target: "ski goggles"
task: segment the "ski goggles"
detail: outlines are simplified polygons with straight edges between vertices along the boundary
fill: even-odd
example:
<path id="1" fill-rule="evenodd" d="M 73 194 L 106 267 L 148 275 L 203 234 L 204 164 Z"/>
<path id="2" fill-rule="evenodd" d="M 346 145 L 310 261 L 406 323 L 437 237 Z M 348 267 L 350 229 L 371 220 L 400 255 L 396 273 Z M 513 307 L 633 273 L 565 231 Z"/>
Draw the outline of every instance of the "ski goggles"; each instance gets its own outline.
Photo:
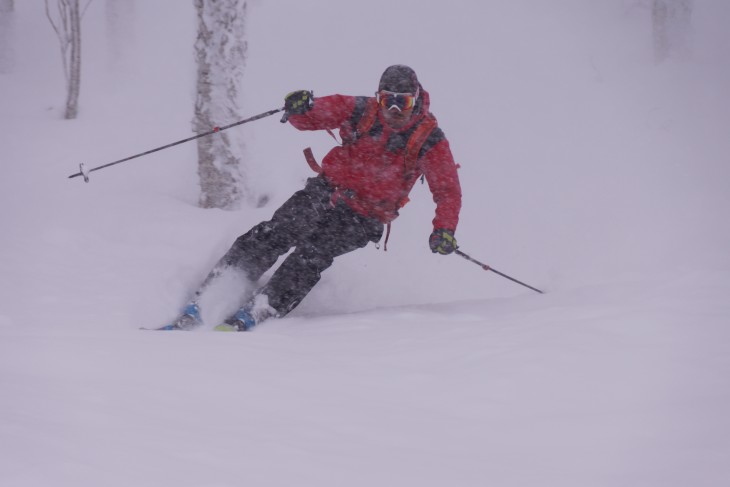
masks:
<path id="1" fill-rule="evenodd" d="M 419 90 L 415 93 L 399 93 L 381 90 L 376 93 L 376 99 L 380 107 L 388 109 L 392 108 L 394 106 L 400 111 L 412 109 L 415 105 L 419 95 Z"/>

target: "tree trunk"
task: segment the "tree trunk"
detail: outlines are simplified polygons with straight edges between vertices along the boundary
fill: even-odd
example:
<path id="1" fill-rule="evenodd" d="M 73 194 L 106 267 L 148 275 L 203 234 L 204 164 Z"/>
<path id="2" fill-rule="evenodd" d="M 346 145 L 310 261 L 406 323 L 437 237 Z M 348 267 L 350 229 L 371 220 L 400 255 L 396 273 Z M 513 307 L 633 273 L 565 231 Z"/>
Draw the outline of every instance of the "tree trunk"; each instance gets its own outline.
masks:
<path id="1" fill-rule="evenodd" d="M 660 63 L 672 57 L 680 58 L 689 56 L 690 46 L 690 33 L 692 6 L 693 0 L 653 0 L 652 15 L 655 62 Z"/>
<path id="2" fill-rule="evenodd" d="M 13 0 L 0 0 L 0 74 L 6 74 L 12 72 L 14 65 L 14 5 Z"/>
<path id="3" fill-rule="evenodd" d="M 199 133 L 210 130 L 216 126 L 227 124 L 242 118 L 238 101 L 246 58 L 245 24 L 246 0 L 194 0 L 198 16 L 198 35 L 195 47 L 197 66 L 197 96 L 195 107 L 194 130 Z M 198 171 L 201 185 L 200 206 L 207 208 L 235 209 L 248 194 L 242 164 L 243 147 L 234 130 L 198 139 Z"/>
<path id="4" fill-rule="evenodd" d="M 80 90 L 81 66 L 81 37 L 79 0 L 69 0 L 68 4 L 69 10 L 69 27 L 70 55 L 65 119 L 75 119 L 78 112 L 78 102 Z"/>

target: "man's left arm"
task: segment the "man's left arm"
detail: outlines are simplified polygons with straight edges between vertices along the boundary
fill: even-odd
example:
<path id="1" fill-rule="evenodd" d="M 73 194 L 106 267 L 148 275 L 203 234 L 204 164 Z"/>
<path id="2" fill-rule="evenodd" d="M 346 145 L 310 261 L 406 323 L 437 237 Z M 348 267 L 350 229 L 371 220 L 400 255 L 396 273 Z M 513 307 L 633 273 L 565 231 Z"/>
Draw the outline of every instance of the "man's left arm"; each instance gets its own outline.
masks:
<path id="1" fill-rule="evenodd" d="M 456 165 L 451 152 L 448 141 L 444 138 L 428 150 L 424 156 L 421 165 L 436 206 L 435 217 L 433 221 L 433 231 L 429 241 L 432 251 L 444 254 L 452 253 L 456 246 L 456 242 L 453 237 L 458 223 L 461 206 L 461 189 Z"/>

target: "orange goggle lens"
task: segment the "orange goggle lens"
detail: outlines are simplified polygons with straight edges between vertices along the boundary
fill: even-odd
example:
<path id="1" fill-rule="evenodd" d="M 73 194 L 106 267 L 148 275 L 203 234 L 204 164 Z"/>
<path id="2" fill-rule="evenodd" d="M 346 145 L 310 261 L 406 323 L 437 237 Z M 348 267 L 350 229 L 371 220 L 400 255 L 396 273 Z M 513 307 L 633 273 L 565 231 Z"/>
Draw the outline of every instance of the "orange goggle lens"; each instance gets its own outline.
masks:
<path id="1" fill-rule="evenodd" d="M 417 100 L 418 94 L 408 93 L 398 93 L 386 91 L 380 91 L 375 95 L 380 106 L 388 109 L 394 106 L 401 110 L 406 110 L 411 109 L 414 107 Z"/>

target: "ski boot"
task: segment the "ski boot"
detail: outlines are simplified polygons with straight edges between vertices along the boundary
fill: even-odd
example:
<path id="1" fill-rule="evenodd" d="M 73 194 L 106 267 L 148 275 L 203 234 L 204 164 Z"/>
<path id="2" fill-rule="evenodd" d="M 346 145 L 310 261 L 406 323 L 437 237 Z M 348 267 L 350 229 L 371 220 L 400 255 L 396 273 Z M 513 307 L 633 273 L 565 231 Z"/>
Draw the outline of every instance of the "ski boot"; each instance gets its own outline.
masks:
<path id="1" fill-rule="evenodd" d="M 223 323 L 214 328 L 214 331 L 250 331 L 257 325 L 269 318 L 277 315 L 277 311 L 268 305 L 268 297 L 263 294 L 258 295 Z"/>
<path id="2" fill-rule="evenodd" d="M 240 309 L 232 316 L 227 319 L 221 324 L 215 327 L 213 331 L 224 331 L 228 332 L 243 331 L 248 331 L 255 327 L 257 323 L 251 311 L 247 306 Z"/>
<path id="3" fill-rule="evenodd" d="M 203 324 L 198 304 L 194 302 L 187 305 L 183 311 L 183 314 L 172 323 L 157 329 L 166 331 L 179 330 L 189 331 Z"/>

